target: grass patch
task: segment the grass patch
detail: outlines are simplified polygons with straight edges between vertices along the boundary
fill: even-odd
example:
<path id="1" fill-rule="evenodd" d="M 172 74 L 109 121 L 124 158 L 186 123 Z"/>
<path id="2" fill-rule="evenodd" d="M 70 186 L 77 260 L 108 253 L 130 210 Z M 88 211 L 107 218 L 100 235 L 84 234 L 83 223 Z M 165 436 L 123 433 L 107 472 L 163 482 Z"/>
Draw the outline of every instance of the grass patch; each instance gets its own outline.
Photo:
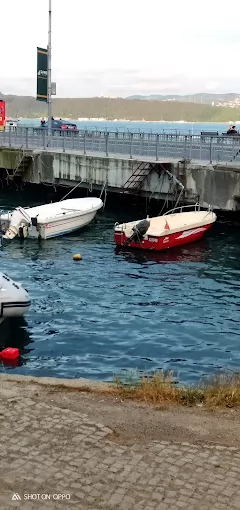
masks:
<path id="1" fill-rule="evenodd" d="M 221 373 L 213 377 L 204 379 L 196 386 L 184 387 L 180 387 L 174 382 L 173 372 L 157 372 L 152 376 L 142 376 L 135 372 L 131 372 L 122 377 L 118 376 L 115 380 L 115 385 L 117 392 L 122 398 L 136 400 L 154 404 L 173 404 L 186 406 L 203 405 L 210 408 L 223 407 L 235 407 L 240 405 L 240 374 Z"/>
<path id="2" fill-rule="evenodd" d="M 189 407 L 199 405 L 209 409 L 226 408 L 235 408 L 240 406 L 240 373 L 225 372 L 219 373 L 213 377 L 206 378 L 197 385 L 186 387 L 179 386 L 174 378 L 173 372 L 158 371 L 152 375 L 146 376 L 141 374 L 137 371 L 129 371 L 117 376 L 113 382 L 105 383 L 92 382 L 87 380 L 79 381 L 79 385 L 72 385 L 70 381 L 63 382 L 56 379 L 52 385 L 39 378 L 18 378 L 18 376 L 9 376 L 8 380 L 12 381 L 17 384 L 35 384 L 36 386 L 46 387 L 52 393 L 62 392 L 83 393 L 113 397 L 117 397 L 126 400 L 134 400 L 139 402 L 143 402 L 163 407 L 174 405 L 187 406 Z"/>

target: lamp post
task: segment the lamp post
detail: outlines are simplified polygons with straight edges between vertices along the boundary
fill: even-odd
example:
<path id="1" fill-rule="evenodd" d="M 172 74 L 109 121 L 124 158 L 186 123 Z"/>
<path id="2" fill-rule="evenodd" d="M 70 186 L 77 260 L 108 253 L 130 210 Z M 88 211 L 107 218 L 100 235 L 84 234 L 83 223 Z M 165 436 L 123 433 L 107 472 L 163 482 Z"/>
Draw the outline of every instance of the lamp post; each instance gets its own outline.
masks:
<path id="1" fill-rule="evenodd" d="M 47 90 L 48 112 L 48 141 L 51 145 L 52 131 L 52 102 L 51 95 L 52 97 L 51 82 L 51 28 L 52 8 L 52 4 L 51 0 L 49 0 L 49 13 L 48 34 L 48 59 L 47 80 L 47 84 L 48 90 Z"/>

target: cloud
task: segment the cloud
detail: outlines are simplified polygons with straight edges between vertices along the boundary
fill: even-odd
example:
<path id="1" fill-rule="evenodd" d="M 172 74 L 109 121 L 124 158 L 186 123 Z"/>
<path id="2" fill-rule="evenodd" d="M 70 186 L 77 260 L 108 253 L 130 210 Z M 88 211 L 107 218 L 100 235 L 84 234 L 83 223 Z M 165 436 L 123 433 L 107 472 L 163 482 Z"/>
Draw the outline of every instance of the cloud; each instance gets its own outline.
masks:
<path id="1" fill-rule="evenodd" d="M 108 69 L 100 70 L 92 70 L 80 73 L 76 77 L 74 74 L 66 75 L 61 79 L 57 79 L 57 97 L 74 97 L 117 96 L 124 97 L 137 94 L 143 95 L 158 94 L 190 94 L 198 92 L 213 92 L 219 93 L 239 91 L 239 81 L 238 76 L 232 76 L 218 77 L 210 76 L 206 77 L 181 74 L 161 76 L 150 76 L 149 73 L 144 74 L 144 71 L 135 69 L 126 71 L 115 69 L 114 72 Z M 13 81 L 11 78 L 0 78 L 0 90 L 4 93 L 35 96 L 36 92 L 36 78 L 27 77 Z"/>
<path id="2" fill-rule="evenodd" d="M 57 82 L 57 95 L 68 97 L 86 96 L 176 93 L 188 93 L 211 90 L 218 92 L 238 91 L 240 87 L 237 57 L 240 53 L 239 0 L 231 0 L 231 9 L 218 0 L 201 0 L 201 8 L 197 9 L 191 0 L 164 2 L 157 0 L 151 0 L 146 9 L 146 4 L 138 0 L 123 0 L 116 2 L 109 0 L 92 0 L 88 3 L 77 0 L 70 0 L 66 9 L 66 0 L 57 0 L 52 3 L 52 80 Z M 43 1 L 40 6 L 36 7 L 36 0 L 1 0 L 1 11 L 4 15 L 1 31 L 2 40 L 6 42 L 1 55 L 1 68 L 4 72 L 4 77 L 0 77 L 0 89 L 4 93 L 30 94 L 36 96 L 36 46 L 46 47 L 47 43 L 48 23 L 47 0 Z M 14 36 L 9 37 L 9 25 Z M 19 18 L 21 22 L 21 30 L 19 30 Z"/>

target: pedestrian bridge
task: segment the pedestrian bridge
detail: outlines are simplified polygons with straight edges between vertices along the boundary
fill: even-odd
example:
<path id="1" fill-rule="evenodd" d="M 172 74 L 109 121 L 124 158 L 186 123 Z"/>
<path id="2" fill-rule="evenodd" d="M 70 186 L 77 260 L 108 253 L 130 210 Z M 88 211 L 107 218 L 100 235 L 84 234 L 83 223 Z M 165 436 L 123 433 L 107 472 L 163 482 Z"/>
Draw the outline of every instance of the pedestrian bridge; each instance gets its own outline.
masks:
<path id="1" fill-rule="evenodd" d="M 230 162 L 240 162 L 240 136 L 234 136 L 203 134 L 199 135 L 183 134 L 165 134 L 142 133 L 94 131 L 80 130 L 76 132 L 72 131 L 61 131 L 53 130 L 50 141 L 46 129 L 19 127 L 0 132 L 0 147 L 24 148 L 29 149 L 56 150 L 60 152 L 73 151 L 77 153 L 86 155 L 96 153 L 109 157 L 115 156 L 119 158 L 123 157 L 126 158 L 153 161 L 170 160 L 189 160 L 202 161 L 211 163 Z"/>

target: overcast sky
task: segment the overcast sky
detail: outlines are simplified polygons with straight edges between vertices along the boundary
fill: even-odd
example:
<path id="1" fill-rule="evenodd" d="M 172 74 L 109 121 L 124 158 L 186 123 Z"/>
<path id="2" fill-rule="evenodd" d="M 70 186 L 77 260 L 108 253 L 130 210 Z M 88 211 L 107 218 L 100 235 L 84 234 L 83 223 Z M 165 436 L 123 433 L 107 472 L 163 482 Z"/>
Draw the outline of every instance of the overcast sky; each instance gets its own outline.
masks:
<path id="1" fill-rule="evenodd" d="M 240 30 L 239 26 L 240 8 L 240 0 L 202 0 L 198 2 L 191 0 L 52 0 L 52 80 L 57 82 L 57 97 L 124 96 L 135 94 L 154 94 L 208 92 L 240 92 Z M 48 0 L 1 0 L 1 54 L 0 91 L 5 94 L 10 93 L 36 96 L 36 46 L 46 47 L 48 35 Z"/>

